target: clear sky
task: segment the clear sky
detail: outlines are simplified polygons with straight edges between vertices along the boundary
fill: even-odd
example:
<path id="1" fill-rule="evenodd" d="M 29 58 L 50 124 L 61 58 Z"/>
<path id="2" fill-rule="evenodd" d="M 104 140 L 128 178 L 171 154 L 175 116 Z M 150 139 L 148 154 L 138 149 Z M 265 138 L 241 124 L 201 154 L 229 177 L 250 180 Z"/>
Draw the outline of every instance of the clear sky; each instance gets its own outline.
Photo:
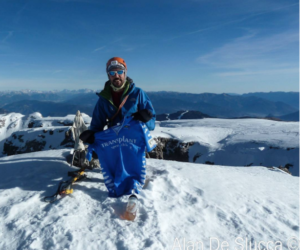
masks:
<path id="1" fill-rule="evenodd" d="M 105 68 L 108 59 L 114 56 L 124 57 L 128 67 L 128 76 L 132 78 L 137 85 L 147 91 L 172 91 L 196 93 L 210 92 L 215 93 L 238 93 L 280 91 L 299 91 L 299 7 L 298 0 L 180 0 L 105 0 L 34 0 L 30 1 L 2 0 L 0 4 L 0 91 L 25 89 L 44 90 L 78 89 L 87 88 L 97 90 L 102 89 L 107 78 Z"/>

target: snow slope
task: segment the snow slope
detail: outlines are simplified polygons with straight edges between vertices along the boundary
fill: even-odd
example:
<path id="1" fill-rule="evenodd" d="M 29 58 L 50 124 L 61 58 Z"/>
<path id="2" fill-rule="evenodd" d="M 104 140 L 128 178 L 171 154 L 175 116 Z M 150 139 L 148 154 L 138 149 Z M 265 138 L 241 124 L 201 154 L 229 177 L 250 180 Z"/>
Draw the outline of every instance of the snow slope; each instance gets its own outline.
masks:
<path id="1" fill-rule="evenodd" d="M 189 142 L 193 141 L 197 143 L 189 149 L 189 161 L 197 163 L 213 162 L 218 165 L 238 166 L 255 165 L 284 167 L 287 163 L 293 165 L 290 169 L 293 175 L 299 176 L 299 122 L 282 122 L 259 119 L 228 119 L 206 118 L 198 120 L 173 120 L 157 122 L 155 130 L 152 134 L 156 137 L 172 138 L 184 142 Z"/>
<path id="2" fill-rule="evenodd" d="M 18 113 L 12 113 L 0 115 L 0 156 L 2 156 L 3 148 L 5 142 L 11 135 L 15 133 L 16 137 L 22 136 L 22 140 L 17 143 L 14 143 L 14 146 L 19 147 L 23 147 L 26 143 L 26 141 L 35 139 L 41 141 L 46 135 L 46 145 L 48 150 L 50 145 L 53 148 L 58 148 L 60 143 L 64 138 L 64 133 L 68 130 L 68 126 L 72 126 L 74 119 L 75 115 L 70 115 L 63 117 L 44 117 L 39 113 L 37 112 L 26 116 Z M 85 123 L 90 123 L 91 119 L 88 115 L 82 114 Z M 56 131 L 56 136 L 49 136 L 49 134 L 43 133 L 43 130 L 50 131 Z M 57 135 L 57 133 L 62 133 L 62 135 Z M 38 138 L 39 134 L 42 138 Z"/>
<path id="3" fill-rule="evenodd" d="M 208 145 L 213 150 L 221 147 L 222 140 L 226 140 L 226 144 L 233 144 L 252 141 L 263 142 L 276 147 L 299 147 L 299 122 L 281 122 L 269 120 L 257 119 L 230 119 L 206 118 L 205 119 L 193 120 L 173 120 L 156 122 L 156 127 L 152 135 L 179 139 L 184 142 L 197 141 Z"/>
<path id="4" fill-rule="evenodd" d="M 267 241 L 274 250 L 275 241 L 280 241 L 283 249 L 287 249 L 287 239 L 293 236 L 297 237 L 299 233 L 299 178 L 288 174 L 278 169 L 271 169 L 263 167 L 234 167 L 175 162 L 149 159 L 147 173 L 152 179 L 140 197 L 141 205 L 140 212 L 135 222 L 124 221 L 120 218 L 125 208 L 127 197 L 116 199 L 108 198 L 102 175 L 98 169 L 88 173 L 89 179 L 74 186 L 74 193 L 52 204 L 43 203 L 40 198 L 54 193 L 60 180 L 67 179 L 67 172 L 71 170 L 64 158 L 69 154 L 69 150 L 61 149 L 4 157 L 0 158 L 0 170 L 2 175 L 0 185 L 0 250 L 23 249 L 99 249 L 103 250 L 126 249 L 210 249 L 210 237 L 216 237 L 220 242 L 227 241 L 230 247 L 225 249 L 240 249 L 238 242 L 245 246 L 246 239 L 254 244 L 263 241 L 262 245 L 266 246 Z M 217 249 L 217 239 L 211 241 L 212 249 Z M 203 248 L 198 248 L 194 243 L 202 241 Z"/>

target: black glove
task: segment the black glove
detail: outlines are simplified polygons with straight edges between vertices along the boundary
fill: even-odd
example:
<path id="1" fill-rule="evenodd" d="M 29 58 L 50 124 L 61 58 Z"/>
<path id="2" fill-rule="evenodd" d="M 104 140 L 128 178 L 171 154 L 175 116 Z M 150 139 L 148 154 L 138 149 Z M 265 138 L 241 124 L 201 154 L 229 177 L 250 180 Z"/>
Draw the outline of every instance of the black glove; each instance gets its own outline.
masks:
<path id="1" fill-rule="evenodd" d="M 132 114 L 133 118 L 136 120 L 137 120 L 141 121 L 145 123 L 152 119 L 153 115 L 151 111 L 146 109 L 142 109 L 144 110 L 141 110 L 137 112 Z"/>
<path id="2" fill-rule="evenodd" d="M 82 132 L 79 137 L 79 138 L 85 143 L 93 144 L 95 139 L 94 135 L 95 133 L 96 132 L 91 130 L 87 130 L 83 132 Z"/>

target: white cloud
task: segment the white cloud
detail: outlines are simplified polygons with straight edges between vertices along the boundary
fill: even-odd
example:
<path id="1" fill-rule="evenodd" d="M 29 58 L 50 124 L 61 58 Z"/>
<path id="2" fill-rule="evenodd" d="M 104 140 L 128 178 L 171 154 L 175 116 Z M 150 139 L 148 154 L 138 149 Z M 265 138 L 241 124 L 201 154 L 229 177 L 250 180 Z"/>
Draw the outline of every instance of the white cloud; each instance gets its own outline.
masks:
<path id="1" fill-rule="evenodd" d="M 96 52 L 104 49 L 106 46 L 102 46 L 102 47 L 97 48 L 92 52 Z"/>
<path id="2" fill-rule="evenodd" d="M 271 76 L 278 74 L 282 75 L 283 74 L 292 74 L 300 72 L 298 68 L 284 68 L 282 69 L 265 70 L 249 71 L 234 71 L 219 73 L 216 75 L 221 76 L 238 76 L 257 75 L 273 75 Z"/>
<path id="3" fill-rule="evenodd" d="M 299 36 L 297 31 L 287 31 L 282 33 L 271 35 L 262 35 L 256 32 L 252 32 L 242 37 L 236 39 L 229 43 L 225 44 L 211 52 L 197 58 L 197 62 L 206 66 L 219 69 L 232 69 L 244 71 L 250 71 L 278 69 L 285 67 L 286 68 L 295 68 L 296 66 L 288 60 L 283 59 L 285 55 L 284 51 L 288 51 L 291 55 L 290 46 L 296 46 L 299 41 Z"/>
<path id="4" fill-rule="evenodd" d="M 232 6 L 236 6 L 230 10 L 240 14 L 244 13 L 243 17 L 227 21 L 223 21 L 216 24 L 205 27 L 201 27 L 200 29 L 195 30 L 176 36 L 175 36 L 165 40 L 168 41 L 199 33 L 205 32 L 211 30 L 223 28 L 225 26 L 231 25 L 237 23 L 241 23 L 252 18 L 272 12 L 276 12 L 288 9 L 299 4 L 295 3 L 286 5 L 266 1 L 264 2 L 260 0 L 256 1 L 248 2 L 238 1 L 242 4 L 237 4 L 235 0 L 233 0 Z M 191 0 L 189 1 L 199 2 L 208 1 L 206 0 Z M 232 15 L 228 12 L 226 12 L 226 15 Z M 226 4 L 230 5 L 227 1 Z"/>

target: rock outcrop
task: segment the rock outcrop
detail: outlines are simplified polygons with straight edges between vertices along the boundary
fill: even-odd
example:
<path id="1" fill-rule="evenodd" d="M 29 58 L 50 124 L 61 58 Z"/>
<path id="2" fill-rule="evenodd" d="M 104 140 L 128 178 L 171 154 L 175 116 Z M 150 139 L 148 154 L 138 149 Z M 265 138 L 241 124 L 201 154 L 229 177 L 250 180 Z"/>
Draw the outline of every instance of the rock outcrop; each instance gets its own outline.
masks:
<path id="1" fill-rule="evenodd" d="M 6 156 L 12 155 L 33 152 L 52 149 L 70 148 L 74 148 L 74 142 L 71 129 L 68 127 L 63 127 L 61 128 L 57 127 L 53 127 L 50 129 L 36 129 L 20 131 L 13 133 L 9 138 L 5 140 L 3 148 L 3 154 L 8 155 Z"/>
<path id="2" fill-rule="evenodd" d="M 263 166 L 272 169 L 276 167 L 289 174 L 291 174 L 290 169 L 293 165 L 289 163 L 289 156 L 294 148 L 289 148 L 285 149 L 271 146 L 264 152 L 259 151 L 260 155 L 255 151 L 257 159 L 250 156 L 255 152 L 249 151 L 249 153 L 246 145 L 232 149 L 231 147 L 225 148 L 214 152 L 210 152 L 207 147 L 199 144 L 199 142 L 182 142 L 176 139 L 158 137 L 154 138 L 157 143 L 157 147 L 152 151 L 147 154 L 147 158 L 170 160 L 185 162 L 191 162 L 212 165 L 218 165 L 243 166 L 247 167 L 256 166 Z M 278 165 L 269 163 L 268 159 L 268 155 L 273 155 L 275 150 L 281 150 L 280 155 L 282 155 L 282 159 L 278 161 Z M 228 162 L 221 161 L 225 158 Z M 243 157 L 242 157 L 238 154 L 243 154 Z M 240 159 L 238 160 L 234 159 L 235 157 Z M 252 159 L 251 163 L 248 159 Z"/>
<path id="3" fill-rule="evenodd" d="M 157 146 L 154 150 L 149 153 L 149 158 L 161 159 L 178 161 L 183 162 L 189 162 L 189 150 L 190 146 L 194 145 L 194 142 L 190 142 L 186 143 L 180 142 L 178 140 L 174 139 L 158 137 L 159 138 L 155 138 L 156 143 L 157 141 Z"/>

